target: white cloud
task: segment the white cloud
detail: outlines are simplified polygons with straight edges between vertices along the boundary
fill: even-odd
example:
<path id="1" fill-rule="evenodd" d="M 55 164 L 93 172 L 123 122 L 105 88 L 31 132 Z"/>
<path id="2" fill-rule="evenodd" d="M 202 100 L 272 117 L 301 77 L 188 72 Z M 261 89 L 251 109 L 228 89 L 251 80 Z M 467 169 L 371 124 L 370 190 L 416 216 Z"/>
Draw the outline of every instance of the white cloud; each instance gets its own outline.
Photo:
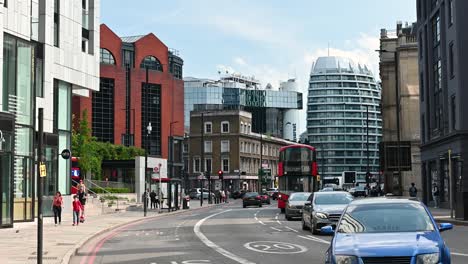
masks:
<path id="1" fill-rule="evenodd" d="M 234 62 L 239 65 L 242 66 L 247 65 L 247 64 L 244 58 L 240 57 L 236 57 L 235 59 L 234 57 Z"/>

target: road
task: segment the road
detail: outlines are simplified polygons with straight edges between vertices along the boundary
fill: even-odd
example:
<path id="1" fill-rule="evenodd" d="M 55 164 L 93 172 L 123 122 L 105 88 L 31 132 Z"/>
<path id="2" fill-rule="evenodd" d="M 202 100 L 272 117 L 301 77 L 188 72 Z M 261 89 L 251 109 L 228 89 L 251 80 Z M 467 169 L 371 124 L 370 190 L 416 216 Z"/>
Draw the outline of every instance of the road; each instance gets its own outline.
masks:
<path id="1" fill-rule="evenodd" d="M 301 221 L 285 221 L 283 216 L 276 207 L 276 203 L 260 208 L 251 208 L 243 209 L 239 200 L 235 201 L 231 200 L 229 204 L 185 212 L 181 214 L 150 219 L 117 229 L 101 235 L 86 244 L 69 263 L 76 264 L 112 263 L 117 264 L 135 263 L 148 264 L 197 264 L 208 263 L 217 264 L 292 263 L 324 263 L 324 254 L 331 239 L 329 236 L 314 236 L 308 231 L 301 230 Z M 457 226 L 455 231 L 449 231 L 443 234 L 447 243 L 453 251 L 452 262 L 456 264 L 468 263 L 468 227 Z"/>

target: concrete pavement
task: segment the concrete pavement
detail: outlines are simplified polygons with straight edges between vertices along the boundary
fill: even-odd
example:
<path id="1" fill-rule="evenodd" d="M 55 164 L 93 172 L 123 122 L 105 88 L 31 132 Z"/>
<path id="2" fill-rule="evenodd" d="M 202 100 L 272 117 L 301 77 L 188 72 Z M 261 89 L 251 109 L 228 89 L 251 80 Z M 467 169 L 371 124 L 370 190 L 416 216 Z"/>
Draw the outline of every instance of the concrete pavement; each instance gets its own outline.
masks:
<path id="1" fill-rule="evenodd" d="M 62 224 L 58 226 L 54 225 L 53 217 L 44 218 L 44 250 L 43 264 L 52 264 L 67 263 L 76 250 L 91 238 L 102 233 L 128 223 L 144 219 L 142 210 L 128 212 L 122 211 L 109 214 L 99 215 L 95 212 L 89 210 L 85 223 L 76 226 L 72 226 L 72 215 L 62 215 Z M 37 222 L 29 222 L 27 223 L 15 223 L 14 228 L 6 229 L 0 229 L 0 263 L 5 264 L 22 264 L 37 263 L 36 255 L 37 243 Z M 155 210 L 149 210 L 147 218 L 154 218 L 183 213 L 183 211 L 191 211 L 200 208 L 198 201 L 191 201 L 191 210 L 183 210 L 167 213 L 167 209 L 164 213 L 160 214 Z M 203 208 L 210 206 L 205 202 Z"/>

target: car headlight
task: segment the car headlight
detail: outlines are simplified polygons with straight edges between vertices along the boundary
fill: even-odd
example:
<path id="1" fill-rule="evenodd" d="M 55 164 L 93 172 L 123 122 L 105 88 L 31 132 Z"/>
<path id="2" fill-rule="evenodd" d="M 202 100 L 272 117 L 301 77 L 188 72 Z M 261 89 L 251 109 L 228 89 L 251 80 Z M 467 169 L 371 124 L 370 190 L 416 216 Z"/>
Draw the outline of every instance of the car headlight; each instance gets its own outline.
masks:
<path id="1" fill-rule="evenodd" d="M 439 263 L 439 253 L 433 253 L 431 254 L 422 254 L 417 256 L 417 264 L 435 264 Z"/>
<path id="2" fill-rule="evenodd" d="M 321 214 L 320 212 L 315 214 L 316 216 L 317 217 L 323 219 L 327 219 L 328 217 L 326 214 L 322 213 Z"/>
<path id="3" fill-rule="evenodd" d="M 358 260 L 356 256 L 336 255 L 338 256 L 335 256 L 335 260 L 337 264 L 358 264 Z"/>

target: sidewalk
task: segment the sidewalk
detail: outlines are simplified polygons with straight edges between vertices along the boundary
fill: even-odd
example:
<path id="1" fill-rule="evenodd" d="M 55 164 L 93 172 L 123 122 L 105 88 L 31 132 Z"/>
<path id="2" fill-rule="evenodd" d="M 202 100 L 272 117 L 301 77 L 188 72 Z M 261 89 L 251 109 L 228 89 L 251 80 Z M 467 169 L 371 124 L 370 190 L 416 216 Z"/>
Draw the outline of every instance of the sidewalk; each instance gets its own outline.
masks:
<path id="1" fill-rule="evenodd" d="M 444 222 L 445 223 L 451 223 L 455 225 L 457 225 L 468 226 L 468 221 L 464 220 L 457 219 L 453 218 L 454 219 L 450 218 L 450 209 L 440 208 L 431 208 L 433 207 L 429 208 L 436 221 L 440 223 Z"/>
<path id="2" fill-rule="evenodd" d="M 96 216 L 89 216 L 84 223 L 77 226 L 72 226 L 72 215 L 62 215 L 62 224 L 58 226 L 54 225 L 53 217 L 44 218 L 43 234 L 43 264 L 66 264 L 77 249 L 87 241 L 94 236 L 121 225 L 138 220 L 144 219 L 142 210 L 137 207 L 137 211 L 123 211 Z M 37 263 L 36 255 L 37 243 L 37 222 L 29 222 L 27 223 L 15 223 L 14 228 L 4 229 L 0 229 L 0 263 L 5 264 L 33 264 Z M 172 214 L 177 214 L 188 211 L 199 209 L 200 205 L 198 200 L 191 201 L 189 210 L 181 210 L 168 213 L 167 210 L 160 214 L 155 210 L 149 210 L 146 218 Z M 204 202 L 203 208 L 214 206 Z"/>

